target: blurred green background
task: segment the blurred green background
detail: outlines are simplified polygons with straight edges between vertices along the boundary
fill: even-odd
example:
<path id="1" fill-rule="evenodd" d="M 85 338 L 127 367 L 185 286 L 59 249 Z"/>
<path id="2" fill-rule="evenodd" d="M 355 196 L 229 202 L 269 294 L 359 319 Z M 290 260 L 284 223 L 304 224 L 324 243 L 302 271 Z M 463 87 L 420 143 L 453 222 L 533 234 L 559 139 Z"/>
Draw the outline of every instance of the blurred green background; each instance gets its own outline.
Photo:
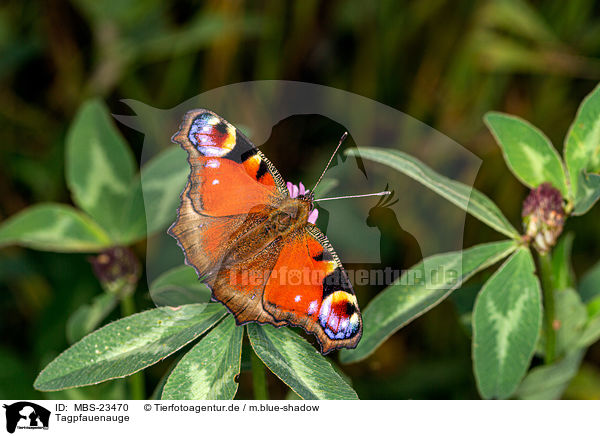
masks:
<path id="1" fill-rule="evenodd" d="M 0 221 L 35 203 L 46 201 L 72 203 L 64 179 L 64 144 L 66 129 L 82 101 L 100 95 L 113 113 L 131 113 L 119 99 L 134 99 L 159 108 L 170 108 L 209 89 L 241 81 L 271 79 L 306 81 L 339 88 L 385 103 L 426 123 L 468 148 L 483 160 L 475 186 L 497 202 L 512 222 L 518 224 L 525 190 L 508 171 L 498 148 L 482 123 L 482 115 L 492 109 L 519 115 L 544 130 L 558 149 L 582 98 L 600 81 L 600 6 L 589 0 L 520 1 L 516 0 L 474 1 L 309 1 L 287 2 L 115 0 L 100 2 L 91 0 L 3 1 L 0 11 Z M 0 250 L 0 398 L 125 398 L 127 387 L 119 381 L 70 392 L 41 394 L 31 387 L 39 370 L 68 345 L 65 335 L 65 322 L 74 310 L 101 292 L 86 255 L 50 253 L 12 247 Z M 392 337 L 367 361 L 344 368 L 361 398 L 478 398 L 471 367 L 469 338 L 460 325 L 456 307 L 448 300 Z M 600 258 L 599 207 L 586 215 L 569 220 L 567 230 L 575 232 L 573 263 L 578 277 Z M 566 392 L 565 398 L 600 398 L 600 345 L 591 347 L 580 372 Z M 466 225 L 464 246 L 499 238 L 495 233 L 469 217 Z M 145 379 L 150 394 L 172 360 L 148 369 Z M 121 125 L 120 129 L 139 158 L 143 140 L 140 134 Z M 246 371 L 240 377 L 239 398 L 252 397 L 251 378 Z M 287 389 L 273 376 L 269 380 L 272 398 L 284 398 Z M 136 294 L 138 309 L 153 306 L 141 284 Z M 293 163 L 273 161 L 284 174 L 292 172 Z M 133 249 L 143 260 L 146 244 L 140 244 Z"/>

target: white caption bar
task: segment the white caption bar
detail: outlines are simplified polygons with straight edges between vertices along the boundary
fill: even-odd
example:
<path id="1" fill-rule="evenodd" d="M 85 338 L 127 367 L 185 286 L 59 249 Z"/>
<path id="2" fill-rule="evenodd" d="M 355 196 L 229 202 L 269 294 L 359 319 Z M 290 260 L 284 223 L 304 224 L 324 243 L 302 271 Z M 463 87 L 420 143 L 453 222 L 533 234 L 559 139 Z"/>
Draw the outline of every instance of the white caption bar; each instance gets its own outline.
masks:
<path id="1" fill-rule="evenodd" d="M 597 402 L 565 401 L 531 401 L 527 402 L 509 401 L 488 402 L 480 401 L 152 401 L 40 401 L 4 400 L 0 434 L 31 435 L 75 435 L 79 436 L 108 435 L 170 435 L 180 434 L 207 435 L 238 434 L 242 436 L 271 434 L 316 436 L 324 433 L 372 436 L 379 433 L 407 435 L 434 434 L 486 435 L 529 434 L 559 435 L 572 434 L 579 431 L 583 434 L 596 427 Z"/>

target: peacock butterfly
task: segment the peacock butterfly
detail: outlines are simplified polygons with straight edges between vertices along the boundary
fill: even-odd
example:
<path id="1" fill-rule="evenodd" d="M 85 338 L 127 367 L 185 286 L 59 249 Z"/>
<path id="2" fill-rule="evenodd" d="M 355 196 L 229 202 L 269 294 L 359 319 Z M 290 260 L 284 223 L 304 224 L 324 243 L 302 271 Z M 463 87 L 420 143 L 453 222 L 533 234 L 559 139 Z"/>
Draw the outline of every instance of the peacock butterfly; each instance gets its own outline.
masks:
<path id="1" fill-rule="evenodd" d="M 323 354 L 338 348 L 355 348 L 362 334 L 362 320 L 354 291 L 338 257 L 328 240 L 315 225 L 317 211 L 314 207 L 313 192 L 285 183 L 276 168 L 242 133 L 221 117 L 207 110 L 197 109 L 186 113 L 179 130 L 171 139 L 187 151 L 191 171 L 182 195 L 177 219 L 169 229 L 169 234 L 174 237 L 184 253 L 186 263 L 194 267 L 200 279 L 211 288 L 213 298 L 224 304 L 233 315 L 238 325 L 250 322 L 268 323 L 278 327 L 285 325 L 298 326 L 317 336 Z"/>

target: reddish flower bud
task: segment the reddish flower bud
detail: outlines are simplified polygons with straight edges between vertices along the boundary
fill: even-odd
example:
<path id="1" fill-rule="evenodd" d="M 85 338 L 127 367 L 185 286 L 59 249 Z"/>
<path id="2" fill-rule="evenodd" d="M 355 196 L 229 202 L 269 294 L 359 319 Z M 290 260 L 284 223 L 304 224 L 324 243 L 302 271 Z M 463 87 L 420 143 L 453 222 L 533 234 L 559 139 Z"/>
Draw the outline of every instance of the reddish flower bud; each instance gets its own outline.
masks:
<path id="1" fill-rule="evenodd" d="M 88 258 L 91 264 L 94 272 L 104 289 L 110 292 L 128 293 L 132 291 L 140 276 L 140 265 L 139 261 L 133 252 L 128 247 L 112 247 L 102 252 L 97 256 Z"/>
<path id="2" fill-rule="evenodd" d="M 554 246 L 563 229 L 565 215 L 561 193 L 549 183 L 544 183 L 532 190 L 523 203 L 522 215 L 524 228 L 527 236 L 533 243 L 537 250 L 543 253 L 548 252 L 552 246 Z"/>

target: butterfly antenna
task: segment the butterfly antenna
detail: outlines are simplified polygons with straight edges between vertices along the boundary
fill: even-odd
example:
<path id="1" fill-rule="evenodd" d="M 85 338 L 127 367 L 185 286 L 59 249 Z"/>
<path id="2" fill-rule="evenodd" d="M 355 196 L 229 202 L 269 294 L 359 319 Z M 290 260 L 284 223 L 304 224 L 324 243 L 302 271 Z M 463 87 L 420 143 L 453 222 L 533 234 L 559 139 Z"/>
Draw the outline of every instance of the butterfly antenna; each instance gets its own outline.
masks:
<path id="1" fill-rule="evenodd" d="M 373 196 L 385 196 L 391 194 L 391 192 L 389 191 L 381 191 L 381 192 L 365 194 L 352 195 L 335 197 L 331 197 L 316 199 L 312 201 L 317 202 L 331 200 L 343 199 L 354 198 L 366 197 Z"/>
<path id="2" fill-rule="evenodd" d="M 312 192 L 314 193 L 316 188 L 322 179 L 333 159 L 341 145 L 346 138 L 348 134 L 348 132 L 344 132 L 344 133 L 340 139 L 338 144 L 330 158 L 326 166 L 318 180 L 315 185 L 311 191 Z"/>

